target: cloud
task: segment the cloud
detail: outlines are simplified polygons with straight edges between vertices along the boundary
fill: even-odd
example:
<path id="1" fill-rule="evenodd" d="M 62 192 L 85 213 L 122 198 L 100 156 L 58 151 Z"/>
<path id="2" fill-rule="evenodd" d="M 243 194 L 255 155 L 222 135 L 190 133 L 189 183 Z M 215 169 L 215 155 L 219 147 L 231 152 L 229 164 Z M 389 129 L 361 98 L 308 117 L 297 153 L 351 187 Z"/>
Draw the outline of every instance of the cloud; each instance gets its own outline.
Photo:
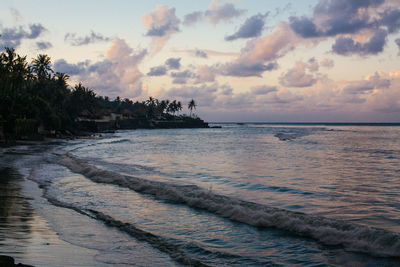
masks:
<path id="1" fill-rule="evenodd" d="M 93 43 L 110 41 L 112 39 L 108 37 L 105 37 L 99 33 L 96 33 L 92 31 L 91 32 L 89 35 L 83 37 L 79 36 L 75 36 L 77 35 L 74 33 L 67 33 L 64 38 L 64 41 L 68 42 L 70 45 L 74 46 L 78 46 L 87 45 Z"/>
<path id="2" fill-rule="evenodd" d="M 146 14 L 142 18 L 142 22 L 144 26 L 148 29 L 146 35 L 152 37 L 153 40 L 154 52 L 160 51 L 165 44 L 170 38 L 174 34 L 179 32 L 179 27 L 180 21 L 175 14 L 175 8 L 170 8 L 166 6 L 157 5 L 156 9 Z"/>
<path id="3" fill-rule="evenodd" d="M 328 0 L 321 0 L 314 9 L 314 14 L 312 19 L 305 17 L 290 17 L 290 26 L 295 32 L 304 38 L 316 37 L 333 36 L 340 34 L 352 34 L 367 28 L 373 27 L 375 22 L 372 21 L 370 14 L 366 11 L 370 7 L 374 8 L 384 3 L 384 0 L 368 0 L 364 1 L 356 0 L 338 0 L 334 1 Z"/>
<path id="4" fill-rule="evenodd" d="M 341 90 L 345 93 L 354 95 L 370 93 L 373 90 L 378 88 L 379 89 L 384 89 L 390 87 L 391 83 L 392 82 L 388 79 L 382 79 L 378 73 L 376 73 L 373 75 L 367 76 L 365 80 L 351 82 Z"/>
<path id="5" fill-rule="evenodd" d="M 228 3 L 221 5 L 218 0 L 212 0 L 207 10 L 204 15 L 207 19 L 211 21 L 215 26 L 217 24 L 221 21 L 229 21 L 234 18 L 244 14 L 245 11 L 236 9 L 234 5 L 232 3 Z"/>
<path id="6" fill-rule="evenodd" d="M 237 32 L 233 34 L 226 37 L 225 38 L 226 41 L 230 41 L 235 40 L 241 38 L 247 38 L 258 37 L 261 33 L 263 29 L 265 21 L 266 16 L 267 17 L 268 13 L 264 14 L 258 14 L 253 16 L 249 18 L 245 21 L 243 25 L 241 25 Z"/>
<path id="7" fill-rule="evenodd" d="M 196 49 L 194 53 L 196 57 L 207 58 L 208 58 L 208 56 L 206 52 L 205 51 Z"/>
<path id="8" fill-rule="evenodd" d="M 334 67 L 334 61 L 330 59 L 327 58 L 323 59 L 320 63 L 320 65 L 327 68 L 331 68 Z"/>
<path id="9" fill-rule="evenodd" d="M 180 63 L 181 58 L 170 58 L 166 60 L 165 63 L 169 69 L 180 69 L 181 64 Z"/>
<path id="10" fill-rule="evenodd" d="M 314 72 L 318 71 L 319 69 L 319 64 L 317 60 L 316 61 L 315 57 L 313 57 L 309 59 L 307 63 L 308 63 L 307 67 L 309 71 Z"/>
<path id="11" fill-rule="evenodd" d="M 166 74 L 167 70 L 165 66 L 158 66 L 156 67 L 152 67 L 148 73 L 146 74 L 149 76 L 162 76 Z"/>
<path id="12" fill-rule="evenodd" d="M 207 11 L 196 11 L 188 14 L 184 16 L 183 25 L 190 26 L 204 19 L 206 19 L 211 23 L 215 25 L 222 21 L 230 21 L 235 18 L 245 13 L 245 10 L 240 10 L 235 8 L 235 7 L 232 3 L 220 4 L 219 0 L 212 0 L 208 7 Z"/>
<path id="13" fill-rule="evenodd" d="M 187 101 L 191 99 L 195 99 L 197 103 L 201 103 L 201 106 L 206 107 L 212 106 L 216 98 L 219 87 L 220 86 L 216 83 L 209 85 L 204 84 L 197 86 L 188 86 L 174 87 L 165 92 L 165 97 L 174 98 L 183 98 Z"/>
<path id="14" fill-rule="evenodd" d="M 20 12 L 16 9 L 14 8 L 10 8 L 10 10 L 11 14 L 14 19 L 14 20 L 19 21 L 20 21 L 24 18 L 23 17 Z"/>
<path id="15" fill-rule="evenodd" d="M 173 79 L 174 78 L 172 82 L 174 84 L 186 84 L 189 78 L 190 79 L 196 78 L 196 74 L 188 70 L 184 70 L 186 71 L 176 72 L 171 72 L 170 75 Z"/>
<path id="16" fill-rule="evenodd" d="M 247 77 L 254 76 L 261 77 L 263 72 L 267 71 L 271 71 L 277 69 L 278 65 L 276 62 L 272 62 L 267 64 L 263 64 L 262 62 L 254 62 L 238 61 L 234 61 L 236 62 L 227 63 L 223 65 L 219 68 L 219 73 L 226 76 Z"/>
<path id="17" fill-rule="evenodd" d="M 52 47 L 52 44 L 49 42 L 36 42 L 36 45 L 39 50 L 44 50 L 48 49 Z"/>
<path id="18" fill-rule="evenodd" d="M 55 71 L 68 74 L 69 75 L 75 75 L 84 74 L 89 63 L 90 62 L 81 62 L 77 64 L 72 64 L 68 63 L 65 59 L 60 59 L 55 61 L 54 66 Z"/>
<path id="19" fill-rule="evenodd" d="M 283 56 L 288 52 L 294 49 L 296 44 L 299 42 L 299 39 L 291 29 L 287 23 L 280 23 L 272 33 L 261 38 L 249 40 L 246 45 L 241 51 L 239 56 L 236 60 L 227 63 L 220 66 L 220 71 L 222 75 L 245 77 L 255 76 L 257 77 L 261 77 L 263 72 L 277 69 L 278 65 L 275 60 Z"/>
<path id="20" fill-rule="evenodd" d="M 142 79 L 144 75 L 140 71 L 138 66 L 147 54 L 147 50 L 135 50 L 128 46 L 123 39 L 116 38 L 112 42 L 106 54 L 106 59 L 93 63 L 87 61 L 74 64 L 69 63 L 62 59 L 56 61 L 54 65 L 54 71 L 63 72 L 72 76 L 76 80 L 81 81 L 87 86 L 102 94 L 114 97 L 118 96 L 125 97 L 135 97 L 142 94 Z"/>
<path id="21" fill-rule="evenodd" d="M 399 49 L 399 51 L 398 55 L 400 55 L 400 38 L 399 38 L 395 40 L 395 42 L 397 45 Z"/>
<path id="22" fill-rule="evenodd" d="M 272 86 L 263 85 L 259 86 L 255 86 L 251 88 L 251 93 L 255 95 L 264 95 L 269 94 L 269 93 L 278 91 L 278 88 L 276 86 Z"/>
<path id="23" fill-rule="evenodd" d="M 0 33 L 0 49 L 4 49 L 4 47 L 16 48 L 19 47 L 23 39 L 35 39 L 40 36 L 43 32 L 47 31 L 45 27 L 40 24 L 30 24 L 29 27 L 29 31 L 25 31 L 24 27 L 20 26 L 17 28 L 3 28 L 1 32 Z"/>
<path id="24" fill-rule="evenodd" d="M 391 1 L 379 0 L 368 0 L 364 1 L 356 0 L 338 0 L 334 1 L 328 0 L 322 0 L 315 6 L 312 18 L 304 17 L 290 17 L 290 26 L 294 32 L 303 38 L 320 38 L 333 37 L 337 38 L 335 43 L 332 48 L 333 53 L 344 55 L 358 54 L 363 56 L 382 52 L 389 34 L 398 32 L 400 28 L 400 3 Z M 357 41 L 357 36 L 361 34 L 365 36 L 370 36 L 370 40 L 363 42 Z"/>
<path id="25" fill-rule="evenodd" d="M 306 73 L 306 70 L 308 66 L 305 63 L 301 62 L 297 62 L 295 66 L 291 69 L 288 70 L 285 74 L 280 77 L 280 83 L 285 86 L 292 87 L 308 87 L 316 83 L 317 80 L 313 77 L 315 76 Z"/>
<path id="26" fill-rule="evenodd" d="M 184 16 L 184 19 L 183 24 L 187 26 L 193 25 L 194 24 L 201 20 L 203 17 L 203 12 L 199 11 L 196 11 L 188 14 Z"/>
<path id="27" fill-rule="evenodd" d="M 175 53 L 183 53 L 187 54 L 191 56 L 207 58 L 210 57 L 220 57 L 237 58 L 239 55 L 239 53 L 233 52 L 224 52 L 213 50 L 206 49 L 206 50 L 193 49 L 179 50 L 175 49 L 171 51 Z M 203 57 L 206 55 L 208 57 Z"/>
<path id="28" fill-rule="evenodd" d="M 199 66 L 197 69 L 197 83 L 210 82 L 214 82 L 215 80 L 216 73 L 215 69 L 206 65 L 202 65 L 204 66 Z"/>
<path id="29" fill-rule="evenodd" d="M 355 41 L 350 37 L 342 37 L 342 36 L 337 39 L 335 43 L 332 47 L 332 51 L 338 54 L 343 55 L 347 55 L 356 54 L 360 55 L 377 54 L 383 51 L 384 46 L 386 42 L 387 36 L 387 31 L 383 29 L 379 29 L 375 33 L 368 41 L 363 43 Z"/>
<path id="30" fill-rule="evenodd" d="M 381 15 L 381 21 L 380 21 L 383 26 L 386 26 L 389 33 L 397 33 L 400 28 L 400 10 L 397 5 L 396 9 L 396 7 L 391 7 L 385 10 Z M 400 5 L 399 3 L 396 4 L 399 5 Z"/>
<path id="31" fill-rule="evenodd" d="M 194 78 L 195 76 L 196 75 L 192 72 L 188 70 L 184 70 L 186 71 L 178 72 L 171 72 L 171 77 L 176 78 Z"/>
<path id="32" fill-rule="evenodd" d="M 239 59 L 242 61 L 253 62 L 260 62 L 272 61 L 277 59 L 285 55 L 289 51 L 293 50 L 295 46 L 299 41 L 298 37 L 296 36 L 290 28 L 287 23 L 280 23 L 272 33 L 263 37 L 248 41 L 245 47 L 242 49 L 241 54 Z"/>

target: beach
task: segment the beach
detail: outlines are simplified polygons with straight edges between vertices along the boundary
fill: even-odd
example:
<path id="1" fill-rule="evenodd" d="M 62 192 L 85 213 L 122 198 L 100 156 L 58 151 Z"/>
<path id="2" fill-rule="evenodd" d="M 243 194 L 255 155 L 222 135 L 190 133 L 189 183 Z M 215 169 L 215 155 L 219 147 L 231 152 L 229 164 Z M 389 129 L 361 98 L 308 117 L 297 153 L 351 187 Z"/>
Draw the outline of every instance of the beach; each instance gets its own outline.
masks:
<path id="1" fill-rule="evenodd" d="M 15 262 L 38 266 L 203 266 L 270 266 L 291 265 L 352 266 L 357 265 L 380 266 L 394 266 L 399 263 L 399 255 L 398 180 L 399 145 L 396 141 L 400 133 L 398 126 L 229 124 L 214 124 L 223 128 L 120 131 L 89 139 L 63 140 L 2 148 L 1 177 L 2 214 L 0 232 L 0 254 L 15 257 Z M 359 146 L 368 142 L 370 146 Z"/>

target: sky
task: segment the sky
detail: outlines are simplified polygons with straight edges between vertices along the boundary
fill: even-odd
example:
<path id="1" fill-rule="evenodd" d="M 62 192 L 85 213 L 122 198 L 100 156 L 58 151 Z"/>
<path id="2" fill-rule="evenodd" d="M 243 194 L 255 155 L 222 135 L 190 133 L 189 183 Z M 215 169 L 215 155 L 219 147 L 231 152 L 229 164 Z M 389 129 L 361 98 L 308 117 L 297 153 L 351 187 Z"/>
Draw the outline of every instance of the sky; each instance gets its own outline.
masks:
<path id="1" fill-rule="evenodd" d="M 118 96 L 140 102 L 151 96 L 161 99 L 177 99 L 185 105 L 193 98 L 197 104 L 196 114 L 210 122 L 246 121 L 251 122 L 400 122 L 400 0 L 332 0 L 296 1 L 276 0 L 260 1 L 256 0 L 160 1 L 91 0 L 81 1 L 17 0 L 0 0 L 0 48 L 13 47 L 19 55 L 26 55 L 29 60 L 42 53 L 51 56 L 54 71 L 70 74 L 70 86 L 81 82 L 99 95 L 108 96 L 113 99 Z"/>

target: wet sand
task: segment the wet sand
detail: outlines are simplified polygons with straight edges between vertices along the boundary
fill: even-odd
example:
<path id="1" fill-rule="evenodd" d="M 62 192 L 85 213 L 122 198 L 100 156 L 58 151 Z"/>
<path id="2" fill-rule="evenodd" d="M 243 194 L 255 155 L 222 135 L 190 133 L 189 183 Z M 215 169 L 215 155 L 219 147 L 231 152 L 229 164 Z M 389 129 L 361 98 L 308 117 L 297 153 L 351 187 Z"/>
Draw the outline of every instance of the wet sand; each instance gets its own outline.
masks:
<path id="1" fill-rule="evenodd" d="M 62 240 L 56 231 L 53 230 L 52 225 L 39 211 L 38 207 L 57 212 L 57 208 L 47 203 L 41 196 L 41 191 L 34 182 L 27 180 L 12 167 L 12 162 L 18 159 L 17 155 L 5 155 L 0 152 L 0 255 L 12 256 L 15 260 L 15 264 L 21 263 L 36 266 L 95 266 L 99 263 L 94 259 L 98 251 L 84 248 L 71 244 Z"/>

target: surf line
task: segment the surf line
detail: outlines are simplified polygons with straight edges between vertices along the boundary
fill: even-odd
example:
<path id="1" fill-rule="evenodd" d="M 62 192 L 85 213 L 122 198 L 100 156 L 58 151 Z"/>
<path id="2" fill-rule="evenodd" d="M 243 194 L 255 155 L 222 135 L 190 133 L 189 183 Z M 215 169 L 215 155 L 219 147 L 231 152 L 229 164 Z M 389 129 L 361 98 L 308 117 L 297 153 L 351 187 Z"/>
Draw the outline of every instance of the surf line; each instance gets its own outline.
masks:
<path id="1" fill-rule="evenodd" d="M 400 257 L 400 234 L 381 229 L 364 226 L 336 219 L 332 219 L 319 216 L 285 210 L 216 194 L 209 190 L 205 190 L 194 185 L 176 185 L 171 183 L 152 181 L 101 169 L 67 153 L 60 157 L 59 164 L 68 168 L 73 172 L 81 174 L 95 182 L 112 184 L 131 189 L 137 192 L 151 195 L 157 199 L 185 205 L 191 207 L 205 210 L 231 220 L 262 228 L 274 228 L 287 231 L 302 237 L 308 237 L 328 246 L 340 246 L 350 251 L 366 253 L 374 256 L 385 257 Z"/>

